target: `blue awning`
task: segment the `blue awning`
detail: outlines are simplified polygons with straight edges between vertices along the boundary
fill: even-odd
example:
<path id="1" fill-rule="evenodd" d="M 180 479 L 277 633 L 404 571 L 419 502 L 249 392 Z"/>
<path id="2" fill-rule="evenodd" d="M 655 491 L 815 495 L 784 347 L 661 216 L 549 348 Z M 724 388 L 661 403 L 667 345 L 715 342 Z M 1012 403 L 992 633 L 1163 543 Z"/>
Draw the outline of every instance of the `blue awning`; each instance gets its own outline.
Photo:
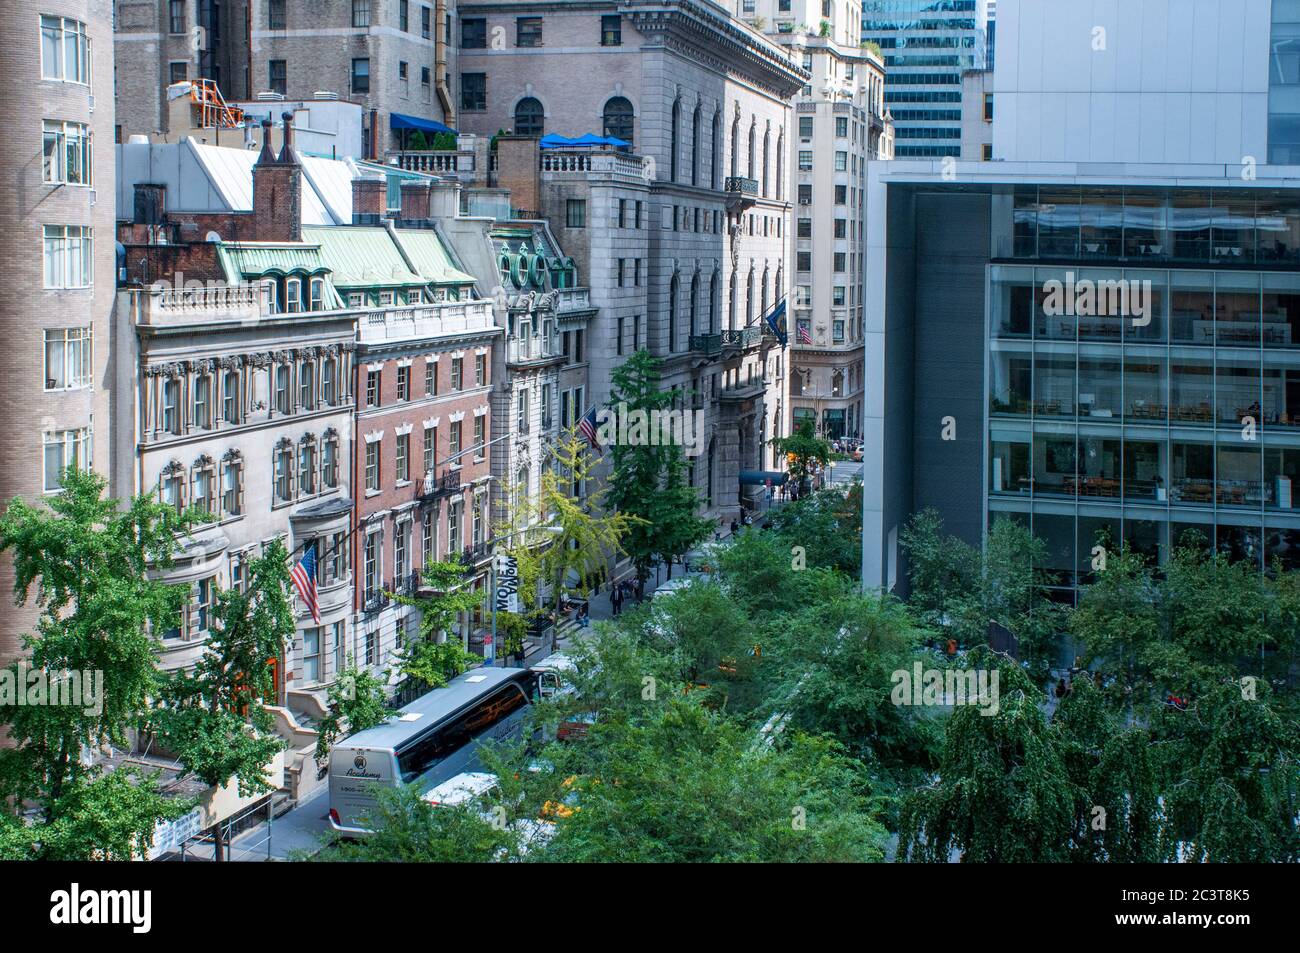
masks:
<path id="1" fill-rule="evenodd" d="M 579 137 L 573 138 L 552 134 L 541 137 L 540 147 L 544 149 L 587 147 L 592 148 L 606 146 L 617 148 L 628 148 L 630 144 L 623 140 L 613 137 L 598 136 L 588 133 Z"/>
<path id="2" fill-rule="evenodd" d="M 739 482 L 741 486 L 762 485 L 784 485 L 788 480 L 788 473 L 781 471 L 741 471 L 739 475 Z"/>
<path id="3" fill-rule="evenodd" d="M 395 130 L 417 130 L 430 133 L 446 133 L 457 134 L 455 130 L 439 122 L 398 113 L 390 113 L 390 129 Z"/>

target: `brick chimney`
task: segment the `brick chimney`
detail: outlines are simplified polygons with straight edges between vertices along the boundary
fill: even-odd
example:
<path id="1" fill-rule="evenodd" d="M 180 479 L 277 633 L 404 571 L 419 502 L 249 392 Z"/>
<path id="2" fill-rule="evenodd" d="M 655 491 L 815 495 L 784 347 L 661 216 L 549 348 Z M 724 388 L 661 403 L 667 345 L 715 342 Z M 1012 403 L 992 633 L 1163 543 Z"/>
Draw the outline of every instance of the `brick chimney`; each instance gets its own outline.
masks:
<path id="1" fill-rule="evenodd" d="M 433 184 L 430 180 L 422 179 L 420 180 L 404 180 L 401 184 L 401 203 L 399 220 L 405 222 L 424 222 L 431 218 L 431 196 Z"/>
<path id="2" fill-rule="evenodd" d="M 352 179 L 352 224 L 357 225 L 381 225 L 387 207 L 387 181 L 382 177 L 360 177 Z"/>
<path id="3" fill-rule="evenodd" d="M 271 123 L 268 119 L 262 122 L 263 146 L 253 170 L 253 204 L 254 232 L 258 241 L 289 242 L 301 242 L 301 206 L 302 170 L 292 149 L 292 114 L 284 115 L 284 144 L 279 158 L 275 157 L 270 142 Z"/>
<path id="4" fill-rule="evenodd" d="M 540 149 L 538 137 L 508 135 L 497 135 L 497 186 L 510 190 L 512 208 L 536 214 L 540 213 L 540 192 L 539 179 Z"/>

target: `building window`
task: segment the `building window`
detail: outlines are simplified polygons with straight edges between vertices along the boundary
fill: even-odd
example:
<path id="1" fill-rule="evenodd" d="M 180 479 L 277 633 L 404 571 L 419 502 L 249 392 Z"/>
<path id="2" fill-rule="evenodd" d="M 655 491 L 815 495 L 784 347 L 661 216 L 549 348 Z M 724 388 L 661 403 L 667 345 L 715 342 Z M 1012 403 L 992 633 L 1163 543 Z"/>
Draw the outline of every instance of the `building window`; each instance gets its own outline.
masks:
<path id="1" fill-rule="evenodd" d="M 409 482 L 409 457 L 410 439 L 409 434 L 399 434 L 396 439 L 395 478 L 398 484 Z"/>
<path id="2" fill-rule="evenodd" d="M 282 364 L 276 366 L 274 370 L 274 405 L 276 413 L 287 416 L 290 412 L 289 371 L 288 365 Z"/>
<path id="3" fill-rule="evenodd" d="M 985 93 L 983 99 L 983 117 L 986 122 L 992 122 L 994 117 L 993 93 Z"/>
<path id="4" fill-rule="evenodd" d="M 298 491 L 301 496 L 309 496 L 315 492 L 316 467 L 316 457 L 314 440 L 309 437 L 300 442 L 298 453 Z"/>
<path id="5" fill-rule="evenodd" d="M 461 77 L 461 106 L 463 110 L 481 111 L 486 109 L 486 73 L 464 73 Z"/>
<path id="6" fill-rule="evenodd" d="M 982 161 L 991 161 L 993 157 L 993 148 L 991 143 L 984 143 L 982 146 Z"/>
<path id="7" fill-rule="evenodd" d="M 45 120 L 43 124 L 43 181 L 50 184 L 64 184 L 91 185 L 91 135 L 87 126 L 80 123 Z"/>
<path id="8" fill-rule="evenodd" d="M 451 389 L 454 391 L 460 391 L 463 387 L 463 358 L 459 357 L 454 357 L 451 362 Z"/>
<path id="9" fill-rule="evenodd" d="M 214 598 L 216 589 L 214 576 L 196 581 L 196 609 L 197 631 L 204 632 L 209 631 Z"/>
<path id="10" fill-rule="evenodd" d="M 43 230 L 44 252 L 44 286 L 48 289 L 79 289 L 93 287 L 93 228 L 86 226 L 45 225 Z"/>
<path id="11" fill-rule="evenodd" d="M 353 28 L 368 28 L 370 25 L 371 9 L 371 0 L 352 0 L 352 24 Z"/>
<path id="12" fill-rule="evenodd" d="M 285 0 L 268 0 L 268 29 L 275 30 L 282 30 L 286 29 L 286 21 Z"/>
<path id="13" fill-rule="evenodd" d="M 41 38 L 42 78 L 89 85 L 91 64 L 90 41 L 83 23 L 74 19 L 55 16 L 41 16 Z M 183 20 L 180 32 L 184 32 Z"/>
<path id="14" fill-rule="evenodd" d="M 459 467 L 461 465 L 458 459 L 461 452 L 462 440 L 462 422 L 458 421 L 453 421 L 449 427 L 449 450 L 448 459 L 452 461 L 454 465 Z"/>
<path id="15" fill-rule="evenodd" d="M 801 205 L 807 205 L 812 204 L 812 184 L 800 184 L 798 187 L 798 203 Z"/>
<path id="16" fill-rule="evenodd" d="M 180 464 L 174 462 L 165 469 L 159 480 L 159 487 L 160 501 L 177 512 L 181 512 L 184 506 L 183 481 L 183 469 Z"/>
<path id="17" fill-rule="evenodd" d="M 46 493 L 61 490 L 64 474 L 68 469 L 89 470 L 91 466 L 92 433 L 88 427 L 78 429 L 46 432 L 43 439 L 44 461 L 44 475 L 43 486 Z"/>
<path id="18" fill-rule="evenodd" d="M 423 433 L 423 469 L 425 474 L 430 474 L 436 469 L 436 444 L 437 432 L 436 427 L 425 427 Z"/>
<path id="19" fill-rule="evenodd" d="M 409 0 L 398 0 L 399 24 L 399 29 L 403 32 L 409 32 Z"/>
<path id="20" fill-rule="evenodd" d="M 303 635 L 302 660 L 302 681 L 307 684 L 314 684 L 320 682 L 321 668 L 321 647 L 322 637 L 320 628 L 305 629 Z"/>
<path id="21" fill-rule="evenodd" d="M 519 135 L 542 135 L 544 131 L 544 111 L 541 102 L 533 97 L 526 97 L 516 105 L 514 119 L 514 132 Z"/>
<path id="22" fill-rule="evenodd" d="M 214 480 L 210 457 L 207 461 L 196 464 L 192 476 L 191 506 L 206 514 L 212 514 L 214 510 Z"/>
<path id="23" fill-rule="evenodd" d="M 543 21 L 541 17 L 517 17 L 516 22 L 516 47 L 539 47 L 543 45 L 542 38 L 542 27 Z"/>
<path id="24" fill-rule="evenodd" d="M 186 81 L 188 77 L 188 63 L 184 61 L 169 62 L 169 83 L 174 84 Z"/>
<path id="25" fill-rule="evenodd" d="M 315 388 L 314 365 L 310 362 L 302 362 L 299 367 L 299 407 L 305 409 L 313 409 L 315 405 Z"/>
<path id="26" fill-rule="evenodd" d="M 837 151 L 835 154 L 835 158 L 834 171 L 847 171 L 848 156 L 846 151 Z"/>
<path id="27" fill-rule="evenodd" d="M 460 47 L 467 49 L 485 49 L 487 45 L 487 37 L 486 18 L 463 18 L 461 22 L 461 32 Z"/>
<path id="28" fill-rule="evenodd" d="M 475 359 L 475 378 L 476 386 L 481 387 L 487 384 L 487 354 L 476 354 Z"/>
<path id="29" fill-rule="evenodd" d="M 425 388 L 426 396 L 436 396 L 438 392 L 437 379 L 437 361 L 430 359 L 426 359 L 425 368 Z"/>
<path id="30" fill-rule="evenodd" d="M 379 406 L 380 400 L 381 370 L 371 370 L 367 374 L 366 395 L 367 407 L 373 407 Z"/>
<path id="31" fill-rule="evenodd" d="M 421 37 L 427 39 L 431 38 L 431 9 L 426 5 L 421 7 Z"/>
<path id="32" fill-rule="evenodd" d="M 395 528 L 394 545 L 394 581 L 395 587 L 402 587 L 406 581 L 409 571 L 407 552 L 409 533 L 409 522 L 397 523 Z"/>
<path id="33" fill-rule="evenodd" d="M 354 58 L 352 62 L 351 77 L 351 89 L 353 93 L 368 93 L 370 89 L 370 62 L 368 58 Z"/>
<path id="34" fill-rule="evenodd" d="M 275 450 L 273 465 L 273 478 L 275 501 L 280 503 L 292 501 L 292 474 L 293 462 L 292 449 L 286 440 Z"/>
<path id="35" fill-rule="evenodd" d="M 566 199 L 566 226 L 569 228 L 585 228 L 586 213 L 586 201 L 582 199 Z"/>
<path id="36" fill-rule="evenodd" d="M 380 586 L 381 534 L 377 532 L 366 535 L 364 551 L 364 600 L 369 604 L 376 596 Z M 373 664 L 369 647 L 367 651 L 367 664 Z"/>
<path id="37" fill-rule="evenodd" d="M 601 46 L 621 46 L 621 17 L 615 13 L 614 15 L 601 15 Z"/>
<path id="38" fill-rule="evenodd" d="M 456 554 L 461 549 L 461 529 L 463 502 L 458 500 L 450 503 L 448 509 L 448 555 Z"/>
<path id="39" fill-rule="evenodd" d="M 338 437 L 327 435 L 322 448 L 322 456 L 321 479 L 323 489 L 335 489 L 338 485 Z"/>
<path id="40" fill-rule="evenodd" d="M 483 415 L 479 415 L 474 418 L 474 456 L 476 461 L 482 461 L 485 456 L 485 427 L 486 417 Z"/>
<path id="41" fill-rule="evenodd" d="M 625 97 L 617 96 L 610 99 L 605 105 L 603 111 L 603 135 L 624 140 L 630 144 L 633 142 L 634 116 L 632 104 Z M 638 228 L 640 223 L 638 215 Z"/>
<path id="42" fill-rule="evenodd" d="M 92 328 L 45 330 L 45 390 L 77 389 L 91 386 L 93 370 Z"/>
<path id="43" fill-rule="evenodd" d="M 181 434 L 180 382 L 174 378 L 163 381 L 161 389 L 162 417 L 162 428 L 164 432 L 172 434 Z"/>
<path id="44" fill-rule="evenodd" d="M 285 95 L 287 88 L 287 68 L 286 61 L 282 59 L 269 60 L 269 85 L 270 91 Z"/>
<path id="45" fill-rule="evenodd" d="M 168 0 L 168 32 L 173 35 L 186 34 L 185 0 Z"/>
<path id="46" fill-rule="evenodd" d="M 212 424 L 211 417 L 211 376 L 202 372 L 193 379 L 193 423 L 195 427 L 202 429 L 210 429 Z"/>
<path id="47" fill-rule="evenodd" d="M 398 366 L 397 371 L 397 401 L 409 401 L 410 397 L 410 368 L 408 364 L 407 366 Z"/>
<path id="48" fill-rule="evenodd" d="M 378 492 L 380 488 L 380 451 L 382 444 L 377 440 L 366 443 L 365 460 L 365 487 L 368 492 Z"/>
<path id="49" fill-rule="evenodd" d="M 328 406 L 334 406 L 337 402 L 337 365 L 334 358 L 325 358 L 322 364 L 322 400 Z"/>
<path id="50" fill-rule="evenodd" d="M 222 469 L 222 514 L 227 517 L 236 516 L 241 513 L 241 474 L 242 468 L 239 461 L 233 459 L 225 462 Z"/>
<path id="51" fill-rule="evenodd" d="M 436 513 L 431 510 L 426 510 L 422 517 L 422 553 L 425 564 L 436 560 L 436 534 L 437 518 Z"/>

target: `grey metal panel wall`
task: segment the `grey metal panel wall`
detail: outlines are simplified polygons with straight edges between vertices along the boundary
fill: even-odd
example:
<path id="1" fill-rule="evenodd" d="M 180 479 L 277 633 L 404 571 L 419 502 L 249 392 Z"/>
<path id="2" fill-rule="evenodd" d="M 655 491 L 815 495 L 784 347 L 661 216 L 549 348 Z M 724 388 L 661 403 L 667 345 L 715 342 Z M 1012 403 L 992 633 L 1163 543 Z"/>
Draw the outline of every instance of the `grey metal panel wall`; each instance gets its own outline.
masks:
<path id="1" fill-rule="evenodd" d="M 929 194 L 916 195 L 914 371 L 913 508 L 934 507 L 943 515 L 946 531 L 978 546 L 982 539 L 983 517 L 985 274 L 990 255 L 990 200 L 987 195 Z M 945 416 L 955 418 L 956 440 L 943 441 L 941 433 Z"/>

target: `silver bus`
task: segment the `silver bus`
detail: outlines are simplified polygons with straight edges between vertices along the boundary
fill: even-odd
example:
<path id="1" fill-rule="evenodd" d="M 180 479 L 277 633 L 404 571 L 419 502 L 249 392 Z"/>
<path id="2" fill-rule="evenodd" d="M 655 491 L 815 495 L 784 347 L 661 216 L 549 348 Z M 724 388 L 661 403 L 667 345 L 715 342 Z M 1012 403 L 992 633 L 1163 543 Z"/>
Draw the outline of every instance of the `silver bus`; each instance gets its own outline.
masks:
<path id="1" fill-rule="evenodd" d="M 521 668 L 484 668 L 461 674 L 444 687 L 430 691 L 403 708 L 385 723 L 343 739 L 332 748 L 329 761 L 330 825 L 336 832 L 357 837 L 370 833 L 365 820 L 377 804 L 377 789 L 416 785 L 422 792 L 459 774 L 481 769 L 477 754 L 478 745 L 489 739 L 506 739 L 516 736 L 537 692 L 537 674 Z"/>

